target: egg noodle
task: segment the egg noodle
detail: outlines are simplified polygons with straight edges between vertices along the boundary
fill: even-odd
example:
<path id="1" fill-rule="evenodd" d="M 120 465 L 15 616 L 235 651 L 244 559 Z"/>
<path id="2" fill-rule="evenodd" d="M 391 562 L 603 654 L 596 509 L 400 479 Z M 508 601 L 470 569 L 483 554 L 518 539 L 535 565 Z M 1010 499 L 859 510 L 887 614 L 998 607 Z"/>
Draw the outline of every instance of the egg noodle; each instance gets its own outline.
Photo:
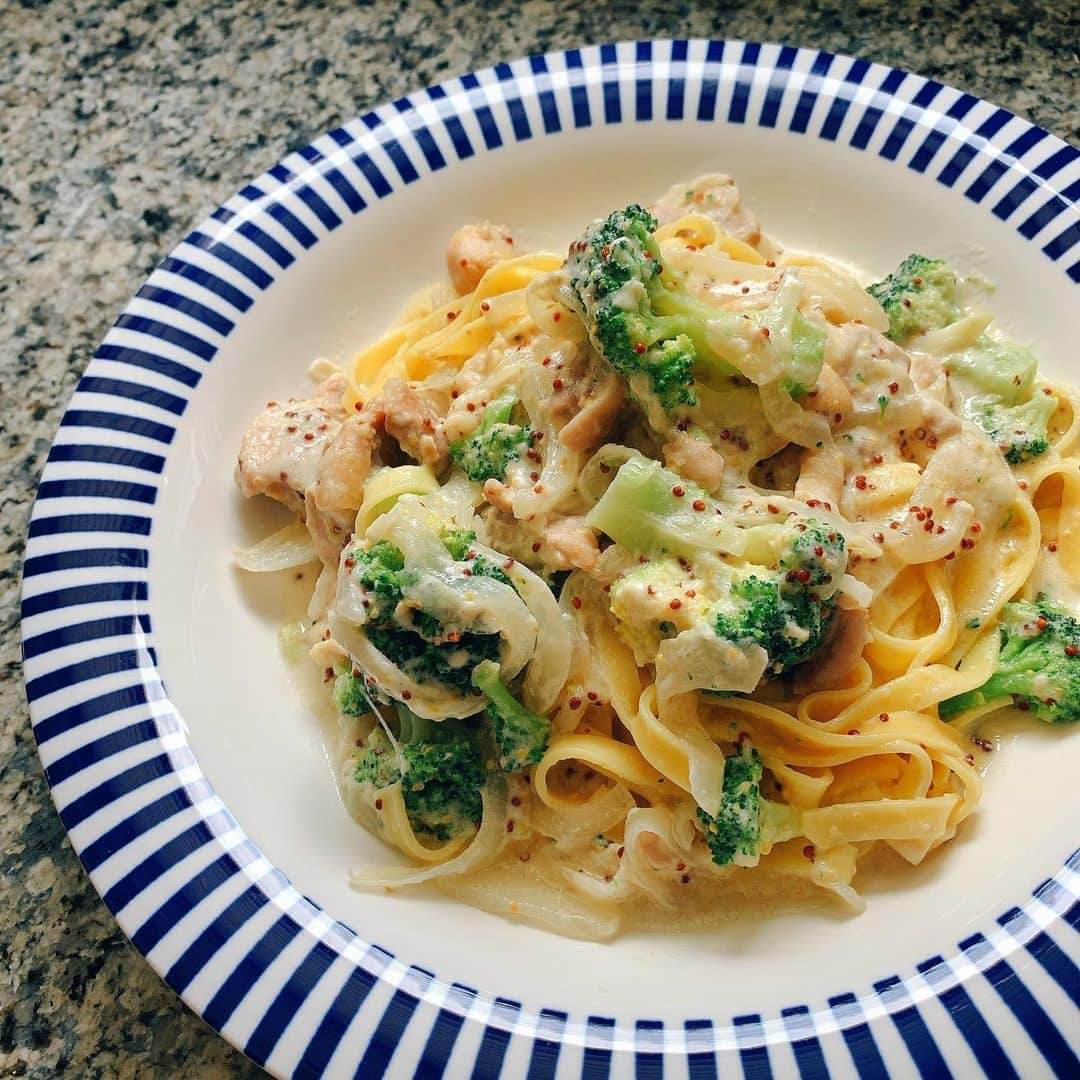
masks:
<path id="1" fill-rule="evenodd" d="M 856 869 L 871 850 L 887 848 L 914 865 L 954 836 L 979 803 L 987 743 L 971 733 L 985 714 L 1015 704 L 1010 694 L 974 700 L 998 667 L 1005 605 L 1049 596 L 1068 609 L 1080 599 L 1080 479 L 1075 391 L 1039 378 L 1031 354 L 991 329 L 980 282 L 952 275 L 946 316 L 920 276 L 867 289 L 847 268 L 819 256 L 787 252 L 762 233 L 728 177 L 712 176 L 676 186 L 652 206 L 652 241 L 605 240 L 597 225 L 564 256 L 517 252 L 510 234 L 491 225 L 461 229 L 447 251 L 452 283 L 419 292 L 392 326 L 343 370 L 320 361 L 321 387 L 311 399 L 271 405 L 246 434 L 239 469 L 244 494 L 269 493 L 296 511 L 299 522 L 240 556 L 250 570 L 323 562 L 304 633 L 341 714 L 341 785 L 349 811 L 411 864 L 352 870 L 356 888 L 397 888 L 432 880 L 466 903 L 579 938 L 610 938 L 639 910 L 670 926 L 709 918 L 742 897 L 807 899 L 824 891 L 857 910 Z M 636 321 L 654 295 L 639 281 L 597 288 L 587 273 L 622 273 L 632 259 L 715 318 L 646 334 Z M 693 373 L 670 393 L 664 381 L 677 350 L 689 351 Z M 633 347 L 617 357 L 611 343 L 627 318 Z M 493 436 L 504 453 L 500 465 L 469 456 L 491 452 Z M 941 720 L 938 708 L 957 698 L 969 706 Z M 1045 423 L 1044 441 L 1012 417 Z"/>

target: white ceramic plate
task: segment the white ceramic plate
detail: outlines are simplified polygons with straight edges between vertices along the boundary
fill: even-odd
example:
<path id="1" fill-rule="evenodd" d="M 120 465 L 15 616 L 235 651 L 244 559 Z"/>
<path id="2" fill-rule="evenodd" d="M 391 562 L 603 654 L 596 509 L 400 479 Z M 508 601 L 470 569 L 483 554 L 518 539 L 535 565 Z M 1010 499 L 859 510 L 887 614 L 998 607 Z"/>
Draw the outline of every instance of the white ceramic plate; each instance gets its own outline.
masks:
<path id="1" fill-rule="evenodd" d="M 799 914 L 741 919 L 708 934 L 633 934 L 609 946 L 567 941 L 429 895 L 358 895 L 345 885 L 346 867 L 387 856 L 339 805 L 321 727 L 278 655 L 274 631 L 298 600 L 291 588 L 257 591 L 230 564 L 232 545 L 261 535 L 270 519 L 241 504 L 231 475 L 243 426 L 265 400 L 296 393 L 313 357 L 346 358 L 378 331 L 410 291 L 442 274 L 442 243 L 459 223 L 486 218 L 510 223 L 523 241 L 561 248 L 586 220 L 707 170 L 731 172 L 772 236 L 882 274 L 913 249 L 942 255 L 997 282 L 1000 325 L 1036 348 L 1045 371 L 1073 379 L 1080 324 L 1080 154 L 1000 108 L 930 81 L 845 57 L 771 45 L 694 41 L 627 44 L 536 57 L 453 80 L 363 116 L 290 156 L 219 209 L 159 267 L 110 331 L 75 392 L 42 480 L 27 547 L 23 618 L 26 681 L 40 753 L 71 840 L 121 927 L 190 1006 L 275 1075 L 587 1075 L 815 1075 L 1077 1075 L 1078 973 L 1077 736 L 1030 726 L 996 755 L 981 808 L 970 828 L 926 865 L 873 886 L 860 918 Z"/>

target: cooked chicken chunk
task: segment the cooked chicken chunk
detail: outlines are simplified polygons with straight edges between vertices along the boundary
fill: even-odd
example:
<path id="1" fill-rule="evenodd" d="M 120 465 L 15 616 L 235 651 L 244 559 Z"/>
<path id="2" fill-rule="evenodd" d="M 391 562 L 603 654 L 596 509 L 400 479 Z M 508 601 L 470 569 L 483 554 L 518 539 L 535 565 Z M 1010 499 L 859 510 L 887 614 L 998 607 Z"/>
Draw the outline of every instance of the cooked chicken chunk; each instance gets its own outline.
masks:
<path id="1" fill-rule="evenodd" d="M 336 515 L 319 509 L 316 503 L 314 489 L 308 489 L 305 498 L 305 522 L 317 555 L 326 566 L 336 569 L 341 551 L 352 532 L 352 513 L 342 515 L 343 521 L 336 520 Z"/>
<path id="2" fill-rule="evenodd" d="M 671 440 L 662 447 L 662 454 L 665 465 L 683 477 L 710 492 L 718 490 L 723 479 L 725 464 L 724 457 L 707 442 L 697 439 L 685 432 L 677 431 Z"/>
<path id="3" fill-rule="evenodd" d="M 864 325 L 850 323 L 827 328 L 825 360 L 828 369 L 836 374 L 846 387 L 850 403 L 848 412 L 837 412 L 830 418 L 834 428 L 861 425 L 880 434 L 886 432 L 923 431 L 918 437 L 923 453 L 937 445 L 937 441 L 957 434 L 961 427 L 959 419 L 945 406 L 928 394 L 919 392 L 916 382 L 928 377 L 927 364 L 913 361 L 904 350 L 878 332 Z"/>
<path id="4" fill-rule="evenodd" d="M 323 511 L 356 511 L 363 501 L 363 489 L 370 472 L 377 442 L 377 433 L 371 417 L 365 412 L 347 417 L 327 447 L 320 463 L 314 491 L 314 502 Z"/>
<path id="5" fill-rule="evenodd" d="M 560 431 L 558 436 L 559 442 L 571 450 L 582 452 L 593 450 L 605 441 L 619 417 L 626 400 L 624 381 L 615 373 L 609 373 L 599 382 L 589 386 L 580 402 L 579 409 Z"/>
<path id="6" fill-rule="evenodd" d="M 807 408 L 823 415 L 832 422 L 840 423 L 833 418 L 838 416 L 842 418 L 847 416 L 852 412 L 853 406 L 852 396 L 843 379 L 827 364 L 823 364 L 816 386 L 807 395 L 806 404 Z"/>
<path id="7" fill-rule="evenodd" d="M 270 402 L 244 434 L 238 459 L 237 480 L 244 497 L 264 494 L 278 500 L 297 513 L 303 513 L 305 490 L 316 482 L 322 455 L 337 435 L 345 415 L 341 400 L 346 383 L 342 375 L 333 375 L 320 384 L 311 398 L 302 400 L 290 399 L 287 403 Z"/>
<path id="8" fill-rule="evenodd" d="M 588 572 L 594 569 L 600 553 L 595 531 L 584 523 L 584 519 L 576 516 L 568 516 L 549 523 L 544 534 L 548 546 L 567 566 Z"/>
<path id="9" fill-rule="evenodd" d="M 504 227 L 486 222 L 466 225 L 453 234 L 448 243 L 446 251 L 447 269 L 454 289 L 461 295 L 473 291 L 484 274 L 498 262 L 514 255 L 512 235 Z"/>
<path id="10" fill-rule="evenodd" d="M 380 395 L 365 410 L 376 423 L 379 411 L 387 434 L 396 440 L 404 453 L 418 461 L 433 466 L 439 466 L 448 459 L 448 441 L 443 429 L 443 420 L 430 398 L 412 386 L 400 380 L 392 379 L 387 381 Z"/>
<path id="11" fill-rule="evenodd" d="M 758 218 L 743 206 L 739 190 L 732 177 L 722 174 L 708 174 L 688 183 L 674 184 L 650 209 L 662 225 L 689 213 L 698 213 L 714 221 L 722 232 L 757 248 L 763 239 Z"/>

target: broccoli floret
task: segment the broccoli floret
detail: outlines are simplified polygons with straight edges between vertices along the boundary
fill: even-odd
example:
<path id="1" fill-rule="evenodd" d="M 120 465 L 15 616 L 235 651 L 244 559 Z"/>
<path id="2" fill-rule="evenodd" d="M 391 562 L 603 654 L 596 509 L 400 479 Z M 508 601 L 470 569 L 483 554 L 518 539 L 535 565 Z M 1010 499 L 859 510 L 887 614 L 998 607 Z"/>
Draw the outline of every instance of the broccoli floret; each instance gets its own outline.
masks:
<path id="1" fill-rule="evenodd" d="M 791 525 L 789 538 L 774 567 L 755 566 L 748 574 L 734 576 L 728 593 L 716 606 L 713 625 L 719 636 L 737 645 L 757 644 L 766 651 L 769 657 L 768 672 L 778 674 L 809 658 L 821 645 L 834 613 L 836 588 L 846 566 L 846 545 L 842 535 L 809 519 Z"/>
<path id="2" fill-rule="evenodd" d="M 498 659 L 501 643 L 500 635 L 448 631 L 436 617 L 421 609 L 399 607 L 403 599 L 402 589 L 412 572 L 404 568 L 404 558 L 400 549 L 385 540 L 366 550 L 360 549 L 351 553 L 356 573 L 366 593 L 367 602 L 365 631 L 370 642 L 393 663 L 416 681 L 436 680 L 463 692 L 471 689 L 471 671 L 476 664 L 485 659 Z M 464 562 L 476 537 L 471 530 L 449 529 L 442 532 L 441 539 L 453 558 Z M 511 580 L 489 559 L 477 554 L 468 564 L 471 575 L 489 577 L 509 585 Z M 334 697 L 344 703 L 359 710 L 353 716 L 368 711 L 356 687 L 340 679 L 335 682 Z"/>
<path id="3" fill-rule="evenodd" d="M 639 374 L 647 376 L 652 391 L 667 410 L 694 403 L 692 366 L 701 359 L 733 375 L 733 370 L 706 341 L 705 323 L 719 314 L 718 309 L 693 298 L 681 287 L 664 263 L 654 235 L 658 222 L 639 205 L 633 204 L 590 226 L 571 246 L 565 265 L 569 298 L 581 316 L 599 353 L 627 379 Z"/>
<path id="4" fill-rule="evenodd" d="M 760 818 L 762 802 L 759 789 L 764 770 L 757 751 L 743 742 L 725 762 L 721 803 L 716 817 L 699 808 L 696 813 L 714 862 L 719 866 L 729 865 L 738 854 L 752 860 L 759 852 L 761 831 Z"/>
<path id="5" fill-rule="evenodd" d="M 642 374 L 659 403 L 667 410 L 697 404 L 692 387 L 695 366 L 717 376 L 739 375 L 744 357 L 767 339 L 782 360 L 781 387 L 795 397 L 815 386 L 823 359 L 824 330 L 797 311 L 789 291 L 778 290 L 767 309 L 749 312 L 731 312 L 690 295 L 677 273 L 665 264 L 654 235 L 658 222 L 639 205 L 631 205 L 594 224 L 571 246 L 565 265 L 568 301 L 579 312 L 599 353 L 629 381 Z"/>
<path id="6" fill-rule="evenodd" d="M 404 567 L 403 553 L 394 545 L 386 541 L 380 541 L 368 549 L 358 549 L 350 553 L 349 557 L 353 562 L 352 572 L 357 576 L 367 596 L 368 604 L 367 610 L 369 619 L 374 622 L 391 616 L 395 608 L 402 598 L 400 577 Z"/>
<path id="7" fill-rule="evenodd" d="M 512 585 L 510 578 L 491 560 L 482 554 L 478 554 L 470 562 L 470 568 L 472 576 L 480 576 L 487 577 L 508 585 Z"/>
<path id="8" fill-rule="evenodd" d="M 994 401 L 974 399 L 968 406 L 969 415 L 996 444 L 1009 464 L 1018 465 L 1041 455 L 1049 449 L 1048 426 L 1059 404 L 1055 396 L 1038 393 L 1025 403 L 1013 406 L 1007 406 Z"/>
<path id="9" fill-rule="evenodd" d="M 631 457 L 623 465 L 585 521 L 629 552 L 647 557 L 640 567 L 625 572 L 611 587 L 611 609 L 619 623 L 621 636 L 633 647 L 640 662 L 663 641 L 705 613 L 696 611 L 719 582 L 719 601 L 707 618 L 719 636 L 739 646 L 758 644 L 770 655 L 769 671 L 776 675 L 808 657 L 819 647 L 835 609 L 834 597 L 847 564 L 845 537 L 810 518 L 740 530 L 720 502 L 655 462 Z M 693 557 L 703 554 L 723 558 L 721 567 L 705 573 L 713 579 L 704 593 L 699 587 L 684 597 L 683 573 L 668 555 Z M 677 600 L 662 622 L 657 623 L 643 595 Z M 745 562 L 732 562 L 731 551 L 745 555 Z"/>
<path id="10" fill-rule="evenodd" d="M 440 538 L 453 559 L 460 562 L 468 561 L 471 575 L 488 577 L 508 585 L 512 584 L 510 579 L 492 560 L 480 553 L 473 553 L 470 557 L 470 551 L 477 538 L 475 531 L 458 528 L 452 528 L 441 531 Z"/>
<path id="11" fill-rule="evenodd" d="M 487 695 L 490 701 L 487 711 L 498 750 L 500 767 L 505 771 L 514 771 L 539 762 L 546 751 L 551 732 L 550 720 L 533 713 L 520 704 L 507 687 L 501 682 L 499 664 L 486 660 L 475 667 L 472 674 L 472 684 Z"/>
<path id="12" fill-rule="evenodd" d="M 401 778 L 401 761 L 393 745 L 387 737 L 381 727 L 376 727 L 363 741 L 363 747 L 353 761 L 353 776 L 356 782 L 362 785 L 370 785 L 376 791 L 399 782 Z"/>
<path id="13" fill-rule="evenodd" d="M 1037 359 L 1029 350 L 1021 346 L 982 334 L 970 348 L 947 355 L 945 367 L 952 379 L 952 385 L 971 392 L 968 396 L 986 394 L 1006 405 L 1014 405 L 1028 398 L 1032 391 L 1037 373 Z"/>
<path id="14" fill-rule="evenodd" d="M 397 750 L 381 727 L 376 729 L 368 736 L 354 763 L 354 777 L 357 783 L 370 786 L 373 793 L 400 781 L 404 804 L 413 828 L 417 833 L 431 835 L 442 843 L 479 824 L 482 814 L 481 790 L 486 779 L 482 757 L 462 724 L 451 721 L 436 723 L 422 721 L 408 713 L 408 720 L 403 720 Z"/>
<path id="15" fill-rule="evenodd" d="M 518 400 L 516 394 L 511 392 L 488 404 L 478 427 L 472 434 L 451 443 L 449 449 L 451 459 L 471 480 L 481 482 L 490 479 L 502 480 L 510 463 L 519 458 L 531 441 L 532 433 L 529 428 L 511 424 L 510 419 L 512 411 Z"/>
<path id="16" fill-rule="evenodd" d="M 888 337 L 901 344 L 919 334 L 942 328 L 956 321 L 961 316 L 960 293 L 961 282 L 956 273 L 943 261 L 916 254 L 907 257 L 896 270 L 882 281 L 868 286 L 867 290 L 879 303 L 889 319 Z"/>
<path id="17" fill-rule="evenodd" d="M 970 709 L 1007 696 L 1021 709 L 1048 723 L 1074 722 L 1080 719 L 1080 621 L 1041 597 L 1035 603 L 1015 602 L 1005 606 L 999 625 L 1001 647 L 995 672 L 982 687 L 943 701 L 939 710 L 942 719 L 950 719 Z"/>
<path id="18" fill-rule="evenodd" d="M 820 646 L 835 609 L 835 600 L 818 598 L 808 587 L 794 586 L 778 575 L 766 576 L 751 575 L 733 581 L 729 596 L 719 605 L 715 616 L 714 627 L 718 636 L 738 645 L 756 644 L 765 650 L 769 657 L 768 672 L 779 674 L 810 657 Z"/>
<path id="19" fill-rule="evenodd" d="M 367 628 L 367 635 L 372 644 L 403 672 L 417 682 L 437 681 L 464 693 L 472 687 L 471 673 L 474 666 L 484 660 L 498 660 L 502 638 L 497 634 L 479 634 L 468 631 L 428 640 L 424 635 L 432 632 L 433 626 L 413 623 L 420 626 L 419 631 L 407 630 L 399 626 Z M 439 630 L 435 633 L 441 632 L 441 624 L 435 623 Z"/>
<path id="20" fill-rule="evenodd" d="M 796 524 L 790 544 L 778 562 L 787 582 L 813 587 L 830 584 L 846 570 L 846 545 L 842 535 L 811 520 Z"/>
<path id="21" fill-rule="evenodd" d="M 461 528 L 446 528 L 440 534 L 440 538 L 452 558 L 456 561 L 464 561 L 471 547 L 476 541 L 477 537 L 475 531 Z"/>
<path id="22" fill-rule="evenodd" d="M 370 707 L 364 686 L 362 677 L 355 674 L 351 663 L 346 661 L 338 664 L 335 668 L 336 675 L 332 689 L 332 700 L 339 713 L 346 716 L 360 716 L 370 712 Z"/>
<path id="23" fill-rule="evenodd" d="M 1058 398 L 1036 383 L 1038 361 L 1030 351 L 1020 346 L 984 334 L 968 349 L 949 355 L 946 370 L 952 377 L 952 386 L 962 395 L 964 413 L 994 441 L 1010 465 L 1018 465 L 1041 455 L 1049 449 L 1048 427 L 1058 405 Z"/>

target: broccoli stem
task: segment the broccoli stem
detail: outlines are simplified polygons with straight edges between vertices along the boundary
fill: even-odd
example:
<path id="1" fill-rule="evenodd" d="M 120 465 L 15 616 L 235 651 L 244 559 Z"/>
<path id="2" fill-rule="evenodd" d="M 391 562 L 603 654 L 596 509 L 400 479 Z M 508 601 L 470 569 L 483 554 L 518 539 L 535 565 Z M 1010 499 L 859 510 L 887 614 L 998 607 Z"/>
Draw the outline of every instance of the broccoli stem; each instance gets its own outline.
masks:
<path id="1" fill-rule="evenodd" d="M 501 680 L 499 664 L 489 660 L 481 662 L 472 670 L 472 684 L 487 695 L 490 702 L 488 714 L 499 751 L 499 765 L 505 771 L 514 771 L 538 762 L 546 751 L 551 731 L 550 721 L 530 711 L 519 702 Z"/>

